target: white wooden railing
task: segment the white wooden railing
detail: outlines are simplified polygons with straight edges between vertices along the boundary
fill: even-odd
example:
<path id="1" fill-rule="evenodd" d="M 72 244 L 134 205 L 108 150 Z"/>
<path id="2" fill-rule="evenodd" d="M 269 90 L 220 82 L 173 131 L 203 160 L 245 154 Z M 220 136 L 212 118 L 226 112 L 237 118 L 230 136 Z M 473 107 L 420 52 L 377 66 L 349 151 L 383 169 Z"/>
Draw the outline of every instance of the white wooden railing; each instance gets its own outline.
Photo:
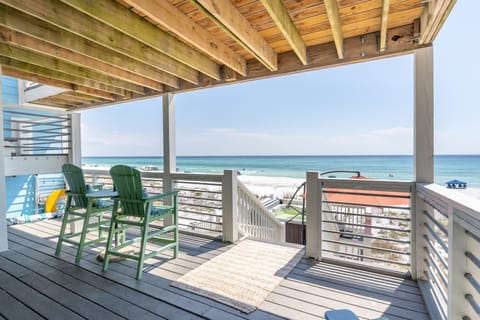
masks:
<path id="1" fill-rule="evenodd" d="M 243 233 L 259 239 L 284 242 L 285 240 L 285 224 L 276 219 L 276 218 L 259 200 L 255 195 L 251 193 L 248 189 L 242 182 L 238 181 L 237 195 L 238 199 L 238 224 L 239 230 Z"/>
<path id="2" fill-rule="evenodd" d="M 179 173 L 175 173 L 170 175 L 174 184 L 174 188 L 180 191 L 178 196 L 179 216 L 179 225 L 183 230 L 203 234 L 207 234 L 214 237 L 222 235 L 222 183 L 223 175 L 217 175 L 193 174 Z M 163 192 L 165 174 L 160 171 L 142 171 L 142 182 L 146 192 L 150 194 L 159 194 Z M 100 184 L 107 188 L 112 188 L 112 181 L 109 173 L 109 169 L 93 167 L 84 167 L 83 170 L 86 178 L 86 182 L 93 185 Z"/>
<path id="3" fill-rule="evenodd" d="M 415 184 L 410 182 L 328 179 L 320 179 L 318 173 L 310 171 L 307 175 L 307 233 L 306 254 L 311 257 L 349 265 L 364 269 L 376 261 L 385 268 L 373 268 L 380 272 L 391 272 L 390 267 L 395 264 L 407 267 L 409 271 L 405 275 L 417 280 L 431 318 L 436 319 L 458 319 L 467 320 L 480 319 L 480 200 L 435 184 Z M 372 190 L 378 194 L 393 192 L 400 197 L 407 197 L 409 201 L 408 207 L 398 208 L 390 208 L 384 205 L 376 206 L 390 209 L 384 214 L 359 211 L 357 201 L 353 201 L 359 193 L 368 197 Z M 382 248 L 374 248 L 372 244 L 364 243 L 367 238 L 389 244 Z M 349 200 L 334 200 L 330 195 L 335 193 L 350 195 Z M 359 230 L 364 227 L 387 231 L 381 235 Z M 377 225 L 367 222 L 367 218 L 389 221 Z M 376 256 L 381 252 L 386 253 L 385 257 Z M 347 215 L 355 219 L 348 222 Z M 387 233 L 394 237 L 384 237 Z M 397 248 L 392 248 L 391 244 L 396 244 Z M 369 207 L 376 207 L 373 202 Z"/>
<path id="4" fill-rule="evenodd" d="M 238 237 L 238 233 L 265 240 L 285 242 L 285 228 L 284 223 L 279 222 L 275 217 L 237 178 L 236 172 L 228 170 L 222 175 L 179 173 L 173 173 L 169 176 L 174 183 L 174 188 L 180 191 L 178 199 L 179 207 L 180 226 L 186 231 L 213 236 L 222 236 L 224 240 L 235 241 Z M 154 194 L 163 192 L 163 185 L 165 174 L 159 171 L 142 171 L 143 184 L 148 193 Z M 107 168 L 85 167 L 83 168 L 87 183 L 104 185 L 108 188 L 112 188 L 112 182 Z"/>
<path id="5" fill-rule="evenodd" d="M 330 260 L 334 263 L 351 264 L 357 267 L 376 271 L 380 270 L 394 274 L 408 276 L 411 271 L 412 233 L 411 196 L 414 183 L 406 181 L 397 181 L 341 179 L 334 179 L 320 178 L 316 172 L 307 174 L 307 254 L 312 257 L 326 261 Z"/>
<path id="6" fill-rule="evenodd" d="M 464 195 L 456 191 L 432 184 L 428 185 L 417 184 L 417 223 L 419 227 L 417 235 L 417 250 L 418 256 L 417 273 L 421 289 L 432 319 L 480 319 L 480 201 Z"/>
<path id="7" fill-rule="evenodd" d="M 74 129 L 72 125 L 72 117 L 64 113 L 42 112 L 30 111 L 17 105 L 5 104 L 3 109 L 3 142 L 4 164 L 5 176 L 19 176 L 24 175 L 57 173 L 58 168 L 63 164 L 67 162 L 73 149 L 72 132 Z"/>

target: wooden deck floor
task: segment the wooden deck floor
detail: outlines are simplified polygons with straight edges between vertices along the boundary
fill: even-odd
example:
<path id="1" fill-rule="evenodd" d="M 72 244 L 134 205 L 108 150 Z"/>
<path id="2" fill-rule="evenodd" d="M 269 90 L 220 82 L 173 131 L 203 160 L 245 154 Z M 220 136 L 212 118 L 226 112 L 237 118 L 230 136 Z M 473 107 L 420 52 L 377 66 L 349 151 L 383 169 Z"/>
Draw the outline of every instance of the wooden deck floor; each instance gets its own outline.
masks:
<path id="1" fill-rule="evenodd" d="M 168 254 L 151 259 L 141 281 L 135 281 L 135 266 L 130 260 L 112 264 L 107 273 L 101 273 L 101 264 L 95 260 L 99 248 L 88 248 L 79 266 L 74 264 L 74 250 L 65 245 L 60 257 L 55 257 L 54 253 L 59 227 L 59 219 L 39 222 L 9 227 L 9 251 L 0 254 L 0 319 L 136 319 L 195 319 L 199 318 L 216 319 L 323 319 L 324 312 L 329 309 L 350 308 L 363 319 L 370 319 L 384 315 L 391 319 L 429 319 L 417 286 L 415 282 L 303 259 L 283 282 L 268 297 L 258 310 L 248 315 L 214 301 L 170 286 L 170 282 L 215 256 L 229 249 L 231 245 L 226 245 L 220 242 L 182 234 L 179 259 L 171 260 Z"/>

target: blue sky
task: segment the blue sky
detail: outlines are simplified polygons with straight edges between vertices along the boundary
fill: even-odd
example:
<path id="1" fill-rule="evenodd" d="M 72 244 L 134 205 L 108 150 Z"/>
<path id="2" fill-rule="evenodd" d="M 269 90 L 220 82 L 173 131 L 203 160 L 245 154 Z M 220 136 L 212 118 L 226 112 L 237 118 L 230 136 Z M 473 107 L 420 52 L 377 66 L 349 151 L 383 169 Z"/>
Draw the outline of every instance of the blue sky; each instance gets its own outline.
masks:
<path id="1" fill-rule="evenodd" d="M 179 94 L 175 95 L 177 155 L 271 155 L 297 154 L 306 155 L 353 154 L 413 154 L 413 57 L 409 55 L 400 57 L 294 75 Z M 435 100 L 435 154 L 480 154 L 480 134 L 477 134 L 480 111 L 478 104 L 480 100 L 480 67 L 474 55 L 479 49 L 475 31 L 480 29 L 475 13 L 480 9 L 480 1 L 458 1 L 434 44 Z M 86 156 L 134 155 L 141 156 L 162 154 L 162 100 L 158 98 L 91 110 L 82 112 L 82 153 Z"/>

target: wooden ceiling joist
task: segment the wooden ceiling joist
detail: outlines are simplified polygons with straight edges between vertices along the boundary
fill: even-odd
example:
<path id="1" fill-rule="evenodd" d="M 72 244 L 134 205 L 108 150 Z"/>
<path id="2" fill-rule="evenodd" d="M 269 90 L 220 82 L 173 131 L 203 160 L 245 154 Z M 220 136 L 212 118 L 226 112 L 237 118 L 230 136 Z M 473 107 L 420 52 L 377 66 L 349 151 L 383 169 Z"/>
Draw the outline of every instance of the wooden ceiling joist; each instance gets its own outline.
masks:
<path id="1" fill-rule="evenodd" d="M 70 74 L 58 71 L 53 70 L 33 64 L 21 61 L 3 56 L 0 56 L 0 64 L 22 71 L 39 75 L 45 77 L 62 81 L 77 85 L 111 93 L 120 96 L 129 96 L 125 89 L 121 89 L 116 87 L 93 81 L 93 80 L 81 78 Z"/>
<path id="2" fill-rule="evenodd" d="M 260 0 L 273 20 L 294 51 L 297 55 L 301 62 L 305 65 L 307 64 L 307 53 L 306 46 L 297 29 L 295 25 L 289 16 L 288 12 L 280 1 L 272 0 Z"/>
<path id="3" fill-rule="evenodd" d="M 120 79 L 161 92 L 164 90 L 163 84 L 127 71 L 114 67 L 110 65 L 61 47 L 54 45 L 15 31 L 0 26 L 0 41 L 20 47 L 29 49 L 53 57 L 59 58 L 67 62 L 70 62 L 79 66 L 83 66 L 103 73 L 105 75 L 114 76 Z"/>
<path id="4" fill-rule="evenodd" d="M 20 61 L 33 65 L 37 65 L 47 69 L 64 73 L 81 78 L 87 79 L 113 87 L 142 94 L 145 94 L 145 89 L 141 86 L 134 84 L 96 72 L 96 71 L 68 63 L 56 58 L 54 58 L 21 48 L 10 45 L 0 42 L 0 56 L 1 56 Z"/>
<path id="5" fill-rule="evenodd" d="M 92 95 L 87 94 L 76 91 L 69 91 L 62 93 L 62 94 L 70 96 L 75 97 L 86 100 L 91 101 L 103 100 L 101 99 L 103 98 L 96 97 Z"/>
<path id="6" fill-rule="evenodd" d="M 46 22 L 57 26 L 68 32 L 73 33 L 112 50 L 125 55 L 183 79 L 192 83 L 198 83 L 198 71 L 193 69 L 129 36 L 85 14 L 78 12 L 73 8 L 56 0 L 0 0 L 0 2 L 15 8 Z"/>
<path id="7" fill-rule="evenodd" d="M 65 92 L 67 93 L 62 93 L 55 96 L 58 97 L 61 99 L 75 103 L 80 104 L 89 104 L 99 99 L 89 99 L 73 95 L 69 92 Z"/>
<path id="8" fill-rule="evenodd" d="M 339 11 L 338 7 L 337 0 L 324 0 L 324 3 L 331 29 L 337 53 L 339 59 L 343 59 L 344 55 L 344 46 L 343 42 L 344 42 L 343 36 L 342 25 L 340 20 Z"/>
<path id="9" fill-rule="evenodd" d="M 81 110 L 120 102 L 194 90 L 377 59 L 410 53 L 419 48 L 431 45 L 456 0 L 214 0 L 0 0 L 0 64 L 7 75 L 61 88 L 67 91 L 42 99 L 41 103 L 71 110 Z"/>
<path id="10" fill-rule="evenodd" d="M 269 70 L 274 71 L 278 69 L 277 54 L 265 40 L 251 25 L 248 21 L 229 0 L 192 0 L 206 15 L 233 38 L 242 46 L 259 60 Z"/>
<path id="11" fill-rule="evenodd" d="M 388 25 L 388 21 L 390 4 L 390 0 L 383 0 L 382 9 L 381 23 L 380 32 L 380 38 L 379 51 L 383 53 L 386 49 L 386 42 Z"/>
<path id="12" fill-rule="evenodd" d="M 303 65 L 299 60 L 295 53 L 291 51 L 279 54 L 279 61 L 282 61 L 277 72 L 273 73 L 274 76 L 297 73 L 302 71 L 315 70 L 351 64 L 365 61 L 369 61 L 385 57 L 385 54 L 380 54 L 378 50 L 378 33 L 376 32 L 345 39 L 345 52 L 344 59 L 338 59 L 336 47 L 332 42 L 320 45 L 309 47 L 309 61 L 308 65 Z M 392 28 L 389 30 L 396 40 L 387 39 L 387 44 L 389 56 L 396 56 L 413 52 L 418 47 L 414 42 L 410 41 L 410 36 L 412 31 L 411 26 L 404 26 L 402 27 Z M 249 80 L 254 80 L 272 77 L 272 73 L 264 68 L 262 64 L 258 61 L 251 60 L 249 63 Z M 216 85 L 213 83 L 208 83 L 208 85 Z"/>
<path id="13" fill-rule="evenodd" d="M 209 55 L 214 59 L 227 66 L 241 75 L 246 77 L 246 61 L 242 57 L 216 38 L 201 26 L 193 21 L 193 20 L 167 1 L 163 0 L 153 0 L 149 1 L 137 0 L 123 0 L 128 4 L 163 28 L 170 30 L 182 40 L 202 52 Z"/>
<path id="14" fill-rule="evenodd" d="M 168 56 L 187 66 L 213 78 L 219 81 L 220 77 L 219 66 L 205 55 L 201 54 L 168 33 L 159 29 L 136 14 L 128 10 L 116 2 L 108 0 L 61 0 L 61 1 L 111 27 Z"/>
<path id="15" fill-rule="evenodd" d="M 35 100 L 34 104 L 38 104 L 40 105 L 58 107 L 64 109 L 72 109 L 76 106 L 74 104 L 63 102 L 65 101 L 58 101 L 58 99 L 48 98 L 41 98 L 43 99 L 39 99 Z"/>
<path id="16" fill-rule="evenodd" d="M 178 87 L 178 79 L 174 76 L 169 74 L 117 52 L 98 45 L 86 39 L 59 28 L 4 5 L 0 3 L 0 25 L 4 25 L 5 29 L 15 30 L 22 34 L 30 35 L 30 38 L 34 38 L 31 45 L 34 49 L 46 54 L 52 54 L 48 48 L 39 48 L 42 42 L 49 42 L 57 47 L 66 48 L 83 56 L 91 58 L 106 65 L 104 69 L 110 65 L 128 72 L 141 75 L 153 81 L 157 81 L 166 85 L 176 88 Z M 23 41 L 12 34 L 4 34 L 6 37 L 6 41 Z M 96 68 L 102 69 L 101 65 Z M 75 57 L 70 56 L 71 60 Z M 61 50 L 58 55 L 62 54 Z M 104 59 L 108 56 L 108 60 Z"/>
<path id="17" fill-rule="evenodd" d="M 110 102 L 118 100 L 116 96 L 113 94 L 82 86 L 74 85 L 70 83 L 63 81 L 58 80 L 19 70 L 11 68 L 7 66 L 2 66 L 2 70 L 5 75 L 33 82 L 39 83 L 69 90 L 75 90 L 75 93 L 79 93 L 98 98 L 98 99 L 110 101 Z"/>

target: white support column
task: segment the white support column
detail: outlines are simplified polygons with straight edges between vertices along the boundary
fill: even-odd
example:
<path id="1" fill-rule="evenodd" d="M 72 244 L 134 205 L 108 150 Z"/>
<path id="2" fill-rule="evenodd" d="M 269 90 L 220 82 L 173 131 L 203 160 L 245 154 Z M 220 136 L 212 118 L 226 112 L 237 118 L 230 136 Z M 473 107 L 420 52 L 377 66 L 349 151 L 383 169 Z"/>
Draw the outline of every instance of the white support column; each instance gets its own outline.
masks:
<path id="1" fill-rule="evenodd" d="M 2 69 L 0 65 L 0 252 L 8 250 L 7 224 L 6 211 L 7 211 L 6 204 L 6 182 L 4 166 L 5 165 L 4 148 L 4 139 L 3 116 L 3 104 L 2 106 L 3 99 L 2 90 L 3 86 L 2 79 Z"/>
<path id="2" fill-rule="evenodd" d="M 81 113 L 72 113 L 69 115 L 71 122 L 71 127 L 70 131 L 71 135 L 71 149 L 69 155 L 69 162 L 78 166 L 81 166 Z"/>
<path id="3" fill-rule="evenodd" d="M 223 222 L 223 240 L 226 242 L 234 242 L 238 240 L 238 219 L 237 212 L 238 208 L 237 203 L 237 172 L 232 170 L 225 170 L 223 179 L 222 188 L 222 200 Z"/>
<path id="4" fill-rule="evenodd" d="M 434 179 L 433 163 L 434 143 L 434 103 L 433 70 L 433 47 L 427 47 L 416 50 L 414 55 L 415 73 L 415 100 L 414 123 L 414 156 L 415 160 L 414 167 L 415 181 L 423 183 L 432 183 Z"/>
<path id="5" fill-rule="evenodd" d="M 81 158 L 81 113 L 69 113 L 70 122 L 70 126 L 71 147 L 68 158 L 68 162 L 80 167 L 82 163 Z M 70 229 L 72 233 L 77 232 L 83 228 L 83 224 L 82 221 L 70 222 Z"/>
<path id="6" fill-rule="evenodd" d="M 306 256 L 316 259 L 321 259 L 321 242 L 322 238 L 321 211 L 321 189 L 319 185 L 319 172 L 307 172 L 307 193 L 306 210 L 307 214 L 306 235 Z"/>
<path id="7" fill-rule="evenodd" d="M 163 192 L 171 192 L 174 188 L 174 183 L 171 174 L 176 172 L 176 150 L 175 127 L 175 112 L 174 95 L 169 93 L 163 95 L 162 101 L 163 113 L 163 170 L 164 174 L 163 179 Z M 172 218 L 167 218 L 164 223 L 168 225 L 172 223 Z M 167 199 L 165 202 L 166 205 L 172 205 L 171 200 Z"/>
<path id="8" fill-rule="evenodd" d="M 433 47 L 427 47 L 416 50 L 414 56 L 414 89 L 415 95 L 414 118 L 414 180 L 418 183 L 433 183 L 434 179 L 434 161 L 433 157 L 434 151 L 434 114 L 433 69 Z M 434 211 L 425 205 L 424 201 L 415 194 L 415 208 L 412 227 L 414 229 L 412 235 L 412 259 L 415 264 L 412 268 L 412 278 L 417 279 L 423 279 L 425 270 L 424 261 L 425 252 L 423 248 L 427 245 L 424 240 L 424 230 L 425 216 L 424 211 Z"/>

